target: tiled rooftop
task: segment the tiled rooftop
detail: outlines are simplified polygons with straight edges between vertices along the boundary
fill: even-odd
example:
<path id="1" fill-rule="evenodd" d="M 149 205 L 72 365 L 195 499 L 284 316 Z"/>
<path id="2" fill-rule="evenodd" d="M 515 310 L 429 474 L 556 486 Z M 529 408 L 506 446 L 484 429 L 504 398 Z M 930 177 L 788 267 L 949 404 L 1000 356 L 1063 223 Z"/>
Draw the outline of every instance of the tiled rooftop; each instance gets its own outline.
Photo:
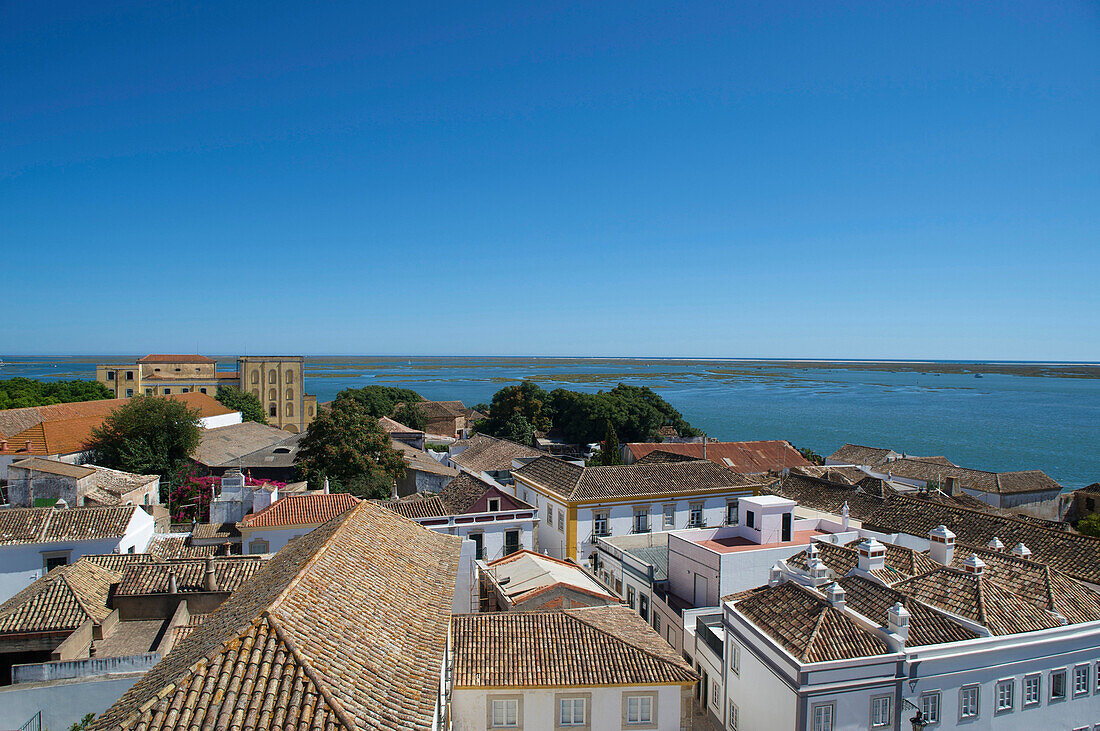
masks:
<path id="1" fill-rule="evenodd" d="M 323 523 L 346 512 L 359 503 L 359 499 L 347 493 L 331 494 L 293 495 L 281 498 L 259 512 L 245 516 L 240 524 L 250 528 L 263 527 L 273 527 Z"/>
<path id="2" fill-rule="evenodd" d="M 122 579 L 116 592 L 119 596 L 167 593 L 169 585 L 169 574 L 176 576 L 177 590 L 181 593 L 202 592 L 207 591 L 204 584 L 206 564 L 204 560 L 178 560 L 148 563 L 133 563 L 123 568 Z M 218 591 L 227 592 L 236 591 L 262 568 L 264 561 L 260 556 L 212 557 Z"/>
<path id="3" fill-rule="evenodd" d="M 58 508 L 16 508 L 0 510 L 0 545 L 70 541 L 82 541 L 120 538 L 124 535 L 137 507 L 133 506 L 116 507 Z"/>
<path id="4" fill-rule="evenodd" d="M 481 434 L 476 434 L 464 443 L 466 447 L 462 452 L 450 457 L 451 461 L 467 470 L 478 473 L 486 471 L 510 471 L 514 459 L 531 459 L 546 454 L 538 449 L 505 439 L 501 439 Z"/>
<path id="5" fill-rule="evenodd" d="M 757 474 L 811 464 L 788 442 L 780 440 L 766 441 L 718 442 L 699 443 L 630 443 L 626 445 L 636 461 L 656 450 L 690 457 L 696 459 L 705 459 L 742 474 Z"/>
<path id="6" fill-rule="evenodd" d="M 120 575 L 89 561 L 80 560 L 72 564 L 55 568 L 0 606 L 0 634 L 4 634 L 74 630 L 86 621 L 102 622 L 112 611 L 106 607 L 111 585 L 120 581 Z"/>

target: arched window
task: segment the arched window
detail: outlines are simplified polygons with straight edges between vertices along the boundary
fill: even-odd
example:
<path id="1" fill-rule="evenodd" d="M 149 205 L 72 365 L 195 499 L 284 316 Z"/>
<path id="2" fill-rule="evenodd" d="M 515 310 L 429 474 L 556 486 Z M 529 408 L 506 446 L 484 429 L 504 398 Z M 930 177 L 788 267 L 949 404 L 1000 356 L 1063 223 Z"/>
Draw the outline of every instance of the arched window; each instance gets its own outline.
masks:
<path id="1" fill-rule="evenodd" d="M 285 414 L 288 418 L 293 416 L 293 405 L 290 403 L 286 403 Z"/>
<path id="2" fill-rule="evenodd" d="M 308 413 L 311 418 L 314 414 L 314 410 L 313 406 L 310 406 L 308 409 Z"/>
<path id="3" fill-rule="evenodd" d="M 260 398 L 260 392 L 258 388 L 253 388 L 252 391 L 252 395 L 258 399 Z"/>
<path id="4" fill-rule="evenodd" d="M 277 383 L 277 376 L 276 371 L 273 369 L 269 371 L 269 383 L 273 384 Z"/>
<path id="5" fill-rule="evenodd" d="M 289 387 L 287 388 L 286 389 L 286 397 L 288 400 L 292 400 L 294 398 L 293 393 L 293 389 Z"/>
<path id="6" fill-rule="evenodd" d="M 270 418 L 271 417 L 276 417 L 277 415 L 277 409 L 275 405 L 276 404 L 270 404 L 268 409 Z"/>
<path id="7" fill-rule="evenodd" d="M 270 388 L 268 392 L 268 397 L 271 402 L 277 399 L 277 394 L 276 389 Z"/>
<path id="8" fill-rule="evenodd" d="M 251 383 L 255 385 L 260 383 L 260 373 L 258 369 L 254 369 L 251 374 Z"/>
<path id="9" fill-rule="evenodd" d="M 289 368 L 286 372 L 286 383 L 291 385 L 294 381 L 293 376 L 293 370 Z"/>

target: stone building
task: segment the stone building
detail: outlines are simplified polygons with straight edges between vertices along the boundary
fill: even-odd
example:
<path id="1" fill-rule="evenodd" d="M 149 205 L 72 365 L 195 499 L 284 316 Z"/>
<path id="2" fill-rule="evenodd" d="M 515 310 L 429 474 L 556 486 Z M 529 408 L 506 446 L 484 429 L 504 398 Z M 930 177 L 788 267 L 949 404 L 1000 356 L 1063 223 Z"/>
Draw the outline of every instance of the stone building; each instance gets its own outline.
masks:
<path id="1" fill-rule="evenodd" d="M 139 475 L 89 464 L 77 465 L 55 460 L 34 457 L 11 464 L 8 470 L 8 489 L 9 503 L 15 507 L 47 506 L 63 499 L 67 505 L 76 507 L 89 506 L 141 505 L 148 506 L 159 504 L 159 475 Z"/>
<path id="2" fill-rule="evenodd" d="M 215 395 L 219 386 L 233 386 L 256 396 L 262 403 L 270 425 L 295 433 L 302 432 L 317 412 L 316 397 L 304 393 L 303 356 L 242 356 L 238 358 L 236 371 L 217 371 L 217 361 L 206 356 L 153 354 L 139 359 L 133 364 L 98 364 L 96 379 L 119 397 L 128 398 L 137 395 L 168 395 L 193 392 Z"/>

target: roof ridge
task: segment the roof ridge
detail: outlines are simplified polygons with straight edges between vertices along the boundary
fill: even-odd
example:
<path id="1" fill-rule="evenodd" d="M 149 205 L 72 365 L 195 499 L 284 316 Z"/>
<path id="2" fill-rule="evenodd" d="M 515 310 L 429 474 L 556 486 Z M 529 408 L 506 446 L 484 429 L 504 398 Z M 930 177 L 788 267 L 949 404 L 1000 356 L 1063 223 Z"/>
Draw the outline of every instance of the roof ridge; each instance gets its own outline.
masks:
<path id="1" fill-rule="evenodd" d="M 645 648 L 639 647 L 622 636 L 613 634 L 576 615 L 581 612 L 606 611 L 606 607 L 615 606 L 625 606 L 620 604 L 618 605 L 608 605 L 585 607 L 579 607 L 560 610 L 561 613 L 599 633 L 627 646 L 638 652 L 679 670 L 685 669 L 669 658 L 662 657 Z M 637 616 L 632 611 L 631 616 Z M 645 628 L 650 629 L 648 623 Z"/>
<path id="2" fill-rule="evenodd" d="M 1013 524 L 1025 526 L 1051 534 L 1071 539 L 1083 539 L 1087 541 L 1100 541 L 1100 537 L 1088 536 L 1077 533 L 1072 533 L 1048 527 L 1043 525 L 1022 520 L 1011 515 L 995 514 L 958 504 L 947 505 L 941 503 L 942 507 L 949 510 L 963 511 L 970 514 L 983 516 L 988 519 L 1008 521 Z M 920 504 L 927 505 L 928 503 L 898 492 L 894 492 L 890 499 L 898 499 L 910 504 Z M 800 475 L 798 477 L 806 479 L 818 479 Z"/>
<path id="3" fill-rule="evenodd" d="M 301 652 L 294 641 L 285 631 L 277 617 L 270 610 L 264 609 L 260 616 L 265 619 L 278 638 L 287 648 L 305 674 L 316 687 L 318 692 L 327 704 L 332 708 L 333 712 L 348 731 L 354 731 L 358 726 L 328 688 L 327 683 L 313 667 L 311 663 Z"/>
<path id="4" fill-rule="evenodd" d="M 819 604 L 821 610 L 804 648 L 799 658 L 800 662 L 807 662 L 811 654 L 816 641 L 831 607 L 828 603 Z M 815 596 L 816 599 L 822 600 Z"/>

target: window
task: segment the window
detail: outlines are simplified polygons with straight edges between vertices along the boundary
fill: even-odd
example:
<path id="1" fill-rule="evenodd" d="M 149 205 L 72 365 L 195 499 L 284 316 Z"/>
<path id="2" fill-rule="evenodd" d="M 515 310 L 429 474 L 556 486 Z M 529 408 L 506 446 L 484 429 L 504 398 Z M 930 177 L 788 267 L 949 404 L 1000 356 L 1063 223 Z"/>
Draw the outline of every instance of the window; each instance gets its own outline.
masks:
<path id="1" fill-rule="evenodd" d="M 260 393 L 259 389 L 253 387 L 252 391 L 252 395 L 256 397 L 259 401 L 260 397 Z"/>
<path id="2" fill-rule="evenodd" d="M 151 388 L 146 388 L 145 391 L 145 395 L 152 395 L 153 391 L 153 389 Z"/>
<path id="3" fill-rule="evenodd" d="M 270 388 L 268 392 L 268 397 L 269 401 L 273 401 L 277 399 L 277 392 L 275 388 Z"/>
<path id="4" fill-rule="evenodd" d="M 309 417 L 312 417 L 314 414 L 314 407 L 309 405 L 308 412 Z"/>
<path id="5" fill-rule="evenodd" d="M 1039 704 L 1041 699 L 1041 677 L 1037 674 L 1025 676 L 1023 680 L 1023 707 L 1029 707 L 1034 706 Z"/>
<path id="6" fill-rule="evenodd" d="M 737 525 L 739 521 L 738 512 L 738 501 L 734 500 L 727 503 L 726 510 L 726 525 Z"/>
<path id="7" fill-rule="evenodd" d="M 755 528 L 755 512 L 750 510 L 746 511 L 746 523 L 747 527 L 751 528 Z"/>
<path id="8" fill-rule="evenodd" d="M 274 404 L 270 404 L 268 411 L 270 417 L 277 417 L 277 408 Z"/>
<path id="9" fill-rule="evenodd" d="M 892 696 L 880 696 L 872 698 L 871 703 L 871 717 L 870 724 L 871 728 L 889 728 L 892 724 Z"/>
<path id="10" fill-rule="evenodd" d="M 43 564 L 46 574 L 55 567 L 68 565 L 71 551 L 53 551 L 43 553 Z"/>
<path id="11" fill-rule="evenodd" d="M 998 682 L 995 689 L 996 712 L 999 713 L 1011 712 L 1014 708 L 1014 680 L 1011 679 Z"/>
<path id="12" fill-rule="evenodd" d="M 927 723 L 940 723 L 940 691 L 935 691 L 922 694 L 920 698 L 920 704 L 923 717 Z"/>
<path id="13" fill-rule="evenodd" d="M 729 645 L 730 669 L 734 674 L 739 675 L 740 647 L 735 642 L 731 641 Z"/>
<path id="14" fill-rule="evenodd" d="M 482 533 L 470 533 L 468 536 L 475 546 L 475 560 L 484 560 L 484 538 Z"/>
<path id="15" fill-rule="evenodd" d="M 977 718 L 979 714 L 979 708 L 980 686 L 974 685 L 963 687 L 960 691 L 960 719 L 966 719 Z"/>
<path id="16" fill-rule="evenodd" d="M 689 527 L 703 527 L 703 505 L 699 503 L 690 504 Z"/>
<path id="17" fill-rule="evenodd" d="M 133 381 L 134 379 L 134 372 L 132 371 L 126 371 L 126 374 L 125 379 L 128 381 Z"/>
<path id="18" fill-rule="evenodd" d="M 737 731 L 738 725 L 738 707 L 733 701 L 729 701 L 729 708 L 728 727 L 733 731 Z"/>
<path id="19" fill-rule="evenodd" d="M 255 385 L 260 383 L 260 374 L 258 370 L 253 370 L 251 374 L 251 383 Z"/>
<path id="20" fill-rule="evenodd" d="M 715 708 L 719 708 L 720 698 L 720 690 L 719 685 L 717 681 L 712 681 L 711 688 L 711 703 Z"/>
<path id="21" fill-rule="evenodd" d="M 574 698 L 560 698 L 558 711 L 559 713 L 558 726 L 566 727 L 571 726 L 586 726 L 586 698 L 582 697 L 576 697 Z"/>
<path id="22" fill-rule="evenodd" d="M 207 388 L 203 387 L 202 386 L 199 390 L 199 392 L 203 394 L 207 394 Z"/>
<path id="23" fill-rule="evenodd" d="M 131 397 L 134 395 L 134 391 L 131 387 L 131 389 L 126 389 L 126 397 Z"/>
<path id="24" fill-rule="evenodd" d="M 289 384 L 293 384 L 294 381 L 293 370 L 289 368 L 286 372 L 286 382 L 289 386 Z"/>
<path id="25" fill-rule="evenodd" d="M 610 534 L 608 527 L 608 512 L 596 512 L 594 515 L 594 536 L 609 536 Z"/>
<path id="26" fill-rule="evenodd" d="M 625 715 L 627 725 L 651 724 L 654 722 L 653 703 L 653 696 L 646 695 L 644 696 L 628 696 L 625 701 L 626 709 Z"/>
<path id="27" fill-rule="evenodd" d="M 653 628 L 659 636 L 661 632 L 661 618 L 659 613 L 655 611 L 652 616 L 652 624 Z"/>
<path id="28" fill-rule="evenodd" d="M 1074 668 L 1074 680 L 1073 693 L 1074 697 L 1089 694 L 1089 665 L 1079 665 Z"/>
<path id="29" fill-rule="evenodd" d="M 835 706 L 831 703 L 827 704 L 819 704 L 812 707 L 812 731 L 833 731 L 834 727 Z"/>
<path id="30" fill-rule="evenodd" d="M 645 533 L 649 532 L 649 519 L 648 508 L 635 508 L 634 515 L 634 533 Z"/>
<path id="31" fill-rule="evenodd" d="M 647 623 L 649 619 L 648 612 L 648 596 L 645 594 L 639 594 L 639 614 Z"/>
<path id="32" fill-rule="evenodd" d="M 627 602 L 631 609 L 635 609 L 635 590 L 633 586 L 627 585 Z"/>
<path id="33" fill-rule="evenodd" d="M 171 389 L 169 388 L 164 388 L 163 391 L 164 394 L 167 395 L 171 394 Z"/>
<path id="34" fill-rule="evenodd" d="M 488 512 L 500 512 L 500 498 L 492 498 L 488 500 Z"/>
<path id="35" fill-rule="evenodd" d="M 277 384 L 277 376 L 275 370 L 270 370 L 269 375 L 268 382 L 271 384 Z"/>
<path id="36" fill-rule="evenodd" d="M 114 381 L 115 379 L 115 372 L 113 371 L 107 371 L 106 373 L 106 377 L 108 381 Z"/>
<path id="37" fill-rule="evenodd" d="M 285 389 L 285 398 L 291 401 L 294 397 L 293 393 L 293 389 L 289 387 Z"/>
<path id="38" fill-rule="evenodd" d="M 1056 670 L 1051 672 L 1050 677 L 1050 698 L 1051 702 L 1064 700 L 1066 697 L 1066 686 L 1067 674 L 1066 670 Z"/>
<path id="39" fill-rule="evenodd" d="M 249 554 L 261 554 L 269 552 L 269 544 L 267 540 L 257 538 L 252 540 L 249 545 Z"/>
<path id="40" fill-rule="evenodd" d="M 675 504 L 670 504 L 668 505 L 664 505 L 663 510 L 663 526 L 667 531 L 675 528 Z"/>
<path id="41" fill-rule="evenodd" d="M 518 720 L 519 714 L 519 699 L 515 698 L 495 698 L 491 700 L 490 709 L 490 727 L 495 728 L 518 728 L 519 724 Z"/>
<path id="42" fill-rule="evenodd" d="M 551 505 L 547 503 L 546 510 L 546 520 L 547 524 L 551 527 L 553 526 L 553 510 Z"/>
<path id="43" fill-rule="evenodd" d="M 182 393 L 187 393 L 191 390 L 189 388 L 185 387 L 184 386 L 181 390 Z"/>
<path id="44" fill-rule="evenodd" d="M 510 555 L 519 551 L 520 549 L 520 532 L 516 530 L 505 531 L 504 552 L 505 555 Z"/>
<path id="45" fill-rule="evenodd" d="M 287 417 L 293 417 L 293 407 L 292 403 L 287 402 L 285 409 L 285 413 Z"/>
<path id="46" fill-rule="evenodd" d="M 559 531 L 564 532 L 564 512 L 560 509 L 557 514 L 557 526 Z"/>

